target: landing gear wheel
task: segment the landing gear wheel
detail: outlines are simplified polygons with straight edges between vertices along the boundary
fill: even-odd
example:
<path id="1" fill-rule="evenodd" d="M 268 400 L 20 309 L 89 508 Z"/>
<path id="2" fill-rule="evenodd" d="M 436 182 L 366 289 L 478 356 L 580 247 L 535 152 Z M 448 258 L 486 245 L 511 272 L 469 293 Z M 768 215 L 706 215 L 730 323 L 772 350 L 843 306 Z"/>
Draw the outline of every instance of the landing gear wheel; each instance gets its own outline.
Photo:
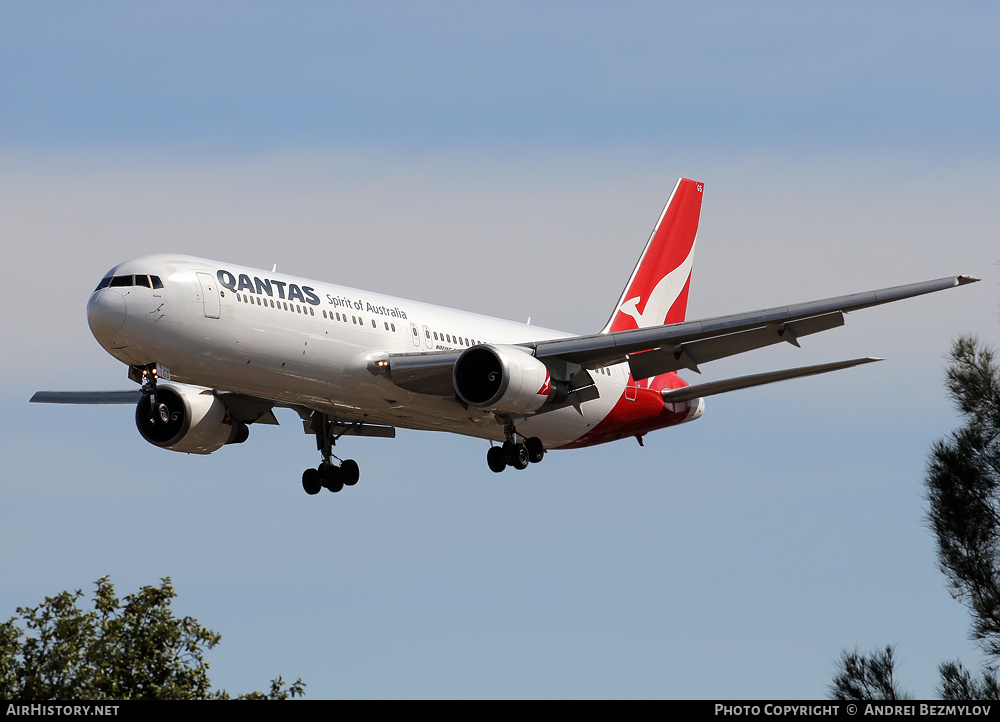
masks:
<path id="1" fill-rule="evenodd" d="M 305 492 L 310 495 L 318 494 L 322 488 L 319 476 L 319 473 L 317 469 L 309 468 L 304 471 L 302 477 L 302 485 Z"/>
<path id="2" fill-rule="evenodd" d="M 322 486 L 335 493 L 341 491 L 344 485 L 339 468 L 324 462 L 319 466 L 318 473 Z"/>
<path id="3" fill-rule="evenodd" d="M 545 451 L 541 440 L 537 437 L 531 437 L 526 440 L 525 445 L 527 449 L 530 463 L 539 463 L 543 459 Z"/>
<path id="4" fill-rule="evenodd" d="M 507 442 L 503 445 L 506 463 L 516 469 L 521 470 L 525 469 L 529 464 L 529 459 L 528 450 L 524 444 Z"/>
<path id="5" fill-rule="evenodd" d="M 359 465 L 352 459 L 347 459 L 342 462 L 339 471 L 340 478 L 345 486 L 353 486 L 358 482 L 360 475 Z"/>
<path id="6" fill-rule="evenodd" d="M 491 446 L 487 453 L 487 462 L 491 471 L 498 473 L 503 472 L 507 465 L 503 448 L 498 446 Z"/>

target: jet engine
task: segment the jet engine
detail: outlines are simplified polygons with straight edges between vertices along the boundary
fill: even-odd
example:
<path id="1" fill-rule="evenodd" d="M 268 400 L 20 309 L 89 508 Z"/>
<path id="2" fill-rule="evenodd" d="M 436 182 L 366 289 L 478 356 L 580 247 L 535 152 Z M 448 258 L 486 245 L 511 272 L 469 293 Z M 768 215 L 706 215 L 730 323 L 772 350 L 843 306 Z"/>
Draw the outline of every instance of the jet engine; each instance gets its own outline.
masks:
<path id="1" fill-rule="evenodd" d="M 519 347 L 480 345 L 468 349 L 461 354 L 453 367 L 453 384 L 458 397 L 470 406 L 505 414 L 526 414 L 536 411 L 550 399 L 559 384 L 553 383 L 546 365 Z"/>
<path id="2" fill-rule="evenodd" d="M 232 418 L 226 405 L 208 389 L 172 384 L 159 383 L 157 387 L 155 404 L 151 406 L 149 397 L 144 397 L 138 402 L 136 410 L 136 424 L 141 435 L 149 442 L 162 448 L 188 453 L 209 454 L 230 443 L 241 443 L 247 439 L 249 432 L 247 425 Z"/>

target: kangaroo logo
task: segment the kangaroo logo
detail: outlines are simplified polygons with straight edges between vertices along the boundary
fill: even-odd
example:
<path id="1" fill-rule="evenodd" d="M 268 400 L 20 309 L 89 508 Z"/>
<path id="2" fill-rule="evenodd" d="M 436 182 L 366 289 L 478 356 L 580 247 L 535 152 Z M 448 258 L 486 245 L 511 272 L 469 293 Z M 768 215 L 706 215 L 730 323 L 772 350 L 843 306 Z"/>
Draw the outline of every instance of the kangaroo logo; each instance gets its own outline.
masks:
<path id="1" fill-rule="evenodd" d="M 546 376 L 544 381 L 540 389 L 535 394 L 543 396 L 548 396 L 551 390 L 551 377 L 548 371 L 546 369 Z"/>
<path id="2" fill-rule="evenodd" d="M 637 308 L 643 297 L 639 296 L 624 300 L 617 311 L 632 317 L 639 328 L 661 325 L 664 321 L 669 311 L 681 293 L 690 275 L 693 266 L 694 244 L 682 263 L 663 277 L 650 292 L 642 313 Z"/>

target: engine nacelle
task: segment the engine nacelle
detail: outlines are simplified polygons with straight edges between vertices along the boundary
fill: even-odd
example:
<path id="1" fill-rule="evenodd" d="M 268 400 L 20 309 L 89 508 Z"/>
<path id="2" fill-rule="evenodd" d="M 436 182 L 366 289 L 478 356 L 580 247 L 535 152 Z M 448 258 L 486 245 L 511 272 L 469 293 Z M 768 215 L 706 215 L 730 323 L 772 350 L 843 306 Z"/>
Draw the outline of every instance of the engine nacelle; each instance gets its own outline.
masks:
<path id="1" fill-rule="evenodd" d="M 209 454 L 227 444 L 244 442 L 250 432 L 245 424 L 231 418 L 228 408 L 210 390 L 175 384 L 161 383 L 156 388 L 156 405 L 151 409 L 149 397 L 143 397 L 136 407 L 136 424 L 141 435 L 149 442 L 162 448 L 188 453 Z"/>
<path id="2" fill-rule="evenodd" d="M 509 414 L 522 414 L 534 412 L 549 400 L 555 386 L 545 365 L 535 357 L 518 347 L 506 346 L 479 345 L 468 349 L 460 355 L 453 368 L 453 383 L 458 397 L 468 405 L 490 411 Z"/>

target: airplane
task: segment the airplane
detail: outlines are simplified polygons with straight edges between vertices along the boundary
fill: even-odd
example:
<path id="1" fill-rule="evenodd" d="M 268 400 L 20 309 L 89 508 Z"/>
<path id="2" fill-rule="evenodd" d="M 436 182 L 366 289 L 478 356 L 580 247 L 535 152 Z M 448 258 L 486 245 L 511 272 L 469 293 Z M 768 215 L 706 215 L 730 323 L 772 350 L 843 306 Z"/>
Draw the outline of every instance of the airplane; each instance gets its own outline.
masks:
<path id="1" fill-rule="evenodd" d="M 248 439 L 250 424 L 277 424 L 274 407 L 294 409 L 315 441 L 322 461 L 302 473 L 302 487 L 310 495 L 356 485 L 361 473 L 356 461 L 335 456 L 333 449 L 343 436 L 394 437 L 396 428 L 445 431 L 489 440 L 487 466 L 496 473 L 540 463 L 549 450 L 579 448 L 632 437 L 642 442 L 650 431 L 696 420 L 705 412 L 705 397 L 783 380 L 830 372 L 881 360 L 865 357 L 690 385 L 677 374 L 682 368 L 697 372 L 708 362 L 779 343 L 799 346 L 799 338 L 843 326 L 845 313 L 975 282 L 977 277 L 955 276 L 822 300 L 698 320 L 685 320 L 704 185 L 681 177 L 674 188 L 606 325 L 598 333 L 582 336 L 317 281 L 190 256 L 150 255 L 116 265 L 103 277 L 87 303 L 88 326 L 103 349 L 128 367 L 128 377 L 141 388 L 122 391 L 72 392 L 40 391 L 30 401 L 43 403 L 134 404 L 137 429 L 146 441 L 168 450 L 205 455 Z"/>

